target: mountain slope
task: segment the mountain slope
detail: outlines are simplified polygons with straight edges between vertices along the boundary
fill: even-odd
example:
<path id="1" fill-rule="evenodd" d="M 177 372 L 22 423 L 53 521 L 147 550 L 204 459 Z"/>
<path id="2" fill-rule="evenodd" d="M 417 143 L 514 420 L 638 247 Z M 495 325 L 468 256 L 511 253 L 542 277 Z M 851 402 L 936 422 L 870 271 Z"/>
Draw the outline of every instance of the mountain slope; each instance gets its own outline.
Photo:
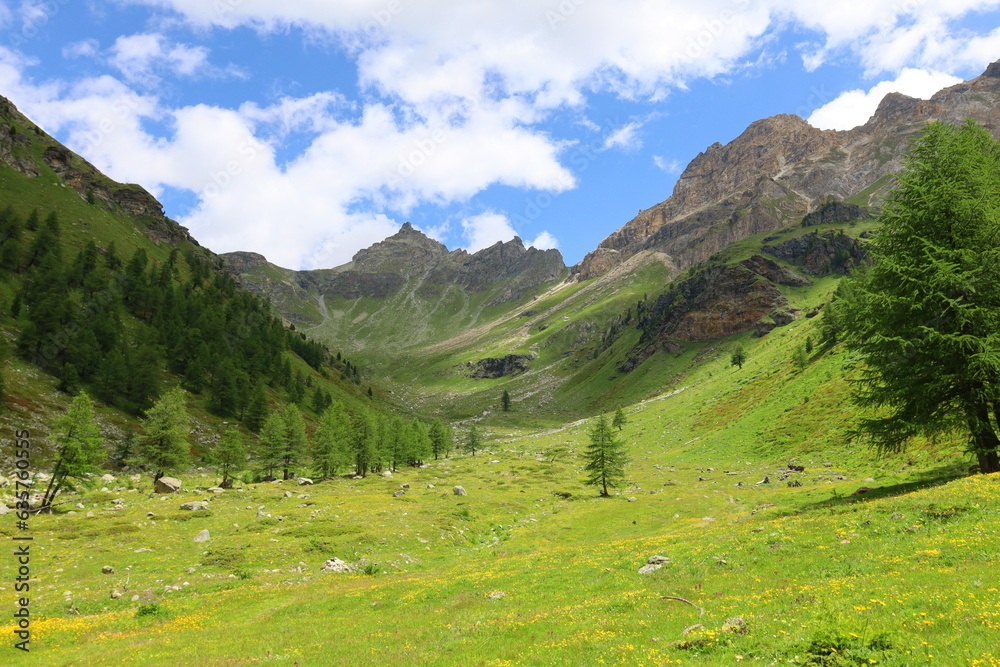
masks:
<path id="1" fill-rule="evenodd" d="M 892 183 L 892 175 L 901 168 L 901 159 L 909 143 L 931 119 L 959 123 L 970 117 L 998 136 L 1000 132 L 1000 60 L 975 79 L 944 89 L 925 101 L 894 93 L 887 95 L 867 123 L 848 131 L 825 131 L 814 128 L 796 115 L 780 115 L 754 122 L 741 135 L 726 145 L 715 143 L 689 163 L 668 199 L 644 211 L 605 239 L 572 270 L 577 279 L 594 278 L 642 250 L 656 250 L 667 254 L 682 269 L 704 260 L 739 238 L 777 229 L 814 210 L 830 199 L 877 207 L 880 197 Z"/>

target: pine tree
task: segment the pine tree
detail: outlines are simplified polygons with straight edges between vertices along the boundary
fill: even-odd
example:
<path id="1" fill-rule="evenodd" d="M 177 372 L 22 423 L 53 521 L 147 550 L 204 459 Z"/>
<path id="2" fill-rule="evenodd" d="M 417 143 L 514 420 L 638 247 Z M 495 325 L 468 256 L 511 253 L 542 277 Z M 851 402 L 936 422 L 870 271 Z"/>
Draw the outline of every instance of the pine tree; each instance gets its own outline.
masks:
<path id="1" fill-rule="evenodd" d="M 335 402 L 324 410 L 319 420 L 314 437 L 312 448 L 312 456 L 313 466 L 320 478 L 325 479 L 334 475 L 342 468 L 351 463 L 350 448 L 351 425 L 348 416 L 339 402 Z"/>
<path id="2" fill-rule="evenodd" d="M 440 419 L 436 419 L 430 424 L 428 435 L 430 439 L 431 447 L 431 451 L 436 460 L 443 456 L 450 450 L 452 437 L 450 427 L 445 426 Z"/>
<path id="3" fill-rule="evenodd" d="M 739 367 L 737 369 L 742 369 L 743 364 L 747 361 L 747 354 L 742 345 L 738 345 L 733 351 L 730 358 L 730 365 Z"/>
<path id="4" fill-rule="evenodd" d="M 477 425 L 473 423 L 469 428 L 464 445 L 465 452 L 475 456 L 476 452 L 481 446 L 481 439 Z"/>
<path id="5" fill-rule="evenodd" d="M 899 451 L 914 437 L 964 430 L 983 473 L 1000 471 L 1000 227 L 1000 188 L 996 187 L 1000 164 L 1000 144 L 985 130 L 970 121 L 959 127 L 933 122 L 910 148 L 906 163 L 879 216 L 881 225 L 869 248 L 873 262 L 833 304 L 846 345 L 865 360 L 854 383 L 856 404 L 870 411 L 861 418 L 859 432 L 882 450 Z"/>
<path id="6" fill-rule="evenodd" d="M 304 461 L 308 448 L 308 440 L 304 421 L 298 407 L 294 404 L 287 404 L 282 416 L 285 428 L 285 448 L 282 453 L 281 460 L 283 471 L 283 480 L 291 479 L 293 468 L 300 466 Z"/>
<path id="7" fill-rule="evenodd" d="M 260 433 L 257 457 L 265 472 L 265 479 L 274 479 L 274 470 L 282 464 L 283 454 L 287 447 L 286 442 L 287 434 L 282 413 L 273 411 L 266 419 Z"/>
<path id="8" fill-rule="evenodd" d="M 508 390 L 504 389 L 501 395 L 501 407 L 504 412 L 509 412 L 511 405 L 511 398 Z"/>
<path id="9" fill-rule="evenodd" d="M 413 420 L 408 426 L 409 434 L 409 448 L 407 454 L 407 461 L 410 466 L 421 466 L 430 453 L 432 445 L 425 425 L 418 420 Z"/>
<path id="10" fill-rule="evenodd" d="M 613 486 L 624 481 L 625 475 L 625 467 L 628 461 L 626 451 L 623 443 L 617 439 L 605 416 L 601 415 L 597 420 L 589 435 L 590 443 L 585 453 L 586 462 L 585 469 L 588 474 L 585 483 L 589 485 L 595 485 L 602 487 L 601 496 L 609 497 L 608 486 Z"/>
<path id="11" fill-rule="evenodd" d="M 266 393 L 263 384 L 258 381 L 251 393 L 245 415 L 244 422 L 248 429 L 255 433 L 259 433 L 267 418 L 268 414 L 268 402 Z"/>
<path id="12" fill-rule="evenodd" d="M 368 470 L 373 458 L 376 434 L 376 427 L 373 417 L 365 410 L 355 415 L 352 421 L 351 450 L 353 460 L 355 467 L 356 474 L 363 477 L 367 475 Z"/>
<path id="13" fill-rule="evenodd" d="M 211 451 L 209 457 L 211 463 L 222 476 L 222 480 L 219 485 L 222 488 L 232 488 L 232 477 L 246 466 L 246 446 L 244 438 L 241 432 L 234 428 L 228 428 L 219 441 Z"/>
<path id="14" fill-rule="evenodd" d="M 55 462 L 52 469 L 52 474 L 41 503 L 43 507 L 49 507 L 60 490 L 71 486 L 73 481 L 83 479 L 86 474 L 99 472 L 98 464 L 105 458 L 106 453 L 103 447 L 99 426 L 96 420 L 91 399 L 85 392 L 81 392 L 72 401 L 66 413 L 56 420 L 54 425 Z"/>
<path id="15" fill-rule="evenodd" d="M 153 471 L 154 482 L 168 472 L 176 469 L 187 463 L 189 458 L 188 429 L 188 418 L 183 391 L 177 387 L 165 393 L 148 411 L 142 423 L 145 433 L 138 439 L 136 453 L 139 463 Z"/>
<path id="16" fill-rule="evenodd" d="M 627 423 L 627 417 L 624 411 L 621 406 L 618 406 L 613 417 L 611 425 L 621 431 L 622 427 Z"/>

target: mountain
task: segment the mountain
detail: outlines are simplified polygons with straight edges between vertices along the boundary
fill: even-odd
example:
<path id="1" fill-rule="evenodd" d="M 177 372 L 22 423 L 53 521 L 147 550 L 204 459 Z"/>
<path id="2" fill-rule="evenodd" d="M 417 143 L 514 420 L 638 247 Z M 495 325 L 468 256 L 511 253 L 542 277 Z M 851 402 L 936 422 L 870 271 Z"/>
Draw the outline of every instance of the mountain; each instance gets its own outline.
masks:
<path id="1" fill-rule="evenodd" d="M 754 122 L 741 135 L 726 145 L 715 143 L 691 161 L 681 175 L 670 198 L 647 209 L 607 237 L 571 271 L 580 280 L 598 277 L 640 251 L 653 250 L 667 254 L 680 270 L 699 263 L 738 239 L 784 227 L 832 200 L 875 208 L 899 169 L 909 141 L 932 119 L 958 124 L 970 117 L 1000 137 L 1000 61 L 991 64 L 981 76 L 938 92 L 926 101 L 895 93 L 887 94 L 867 123 L 848 131 L 819 130 L 795 115 L 780 115 Z"/>
<path id="2" fill-rule="evenodd" d="M 354 313 L 351 321 L 363 330 L 375 327 L 384 334 L 398 330 L 399 336 L 378 335 L 373 346 L 364 345 L 365 337 L 355 332 L 350 336 L 354 349 L 417 344 L 432 338 L 430 319 L 445 319 L 444 330 L 458 331 L 477 320 L 479 312 L 514 302 L 564 278 L 567 273 L 560 251 L 525 248 L 521 239 L 517 237 L 471 254 L 461 249 L 452 251 L 405 222 L 396 234 L 355 254 L 351 262 L 332 269 L 294 271 L 275 266 L 257 253 L 239 252 L 223 254 L 222 258 L 233 275 L 246 289 L 268 296 L 288 320 L 321 326 L 331 319 L 327 305 L 350 302 L 379 303 L 392 307 Z"/>
<path id="3" fill-rule="evenodd" d="M 185 389 L 199 447 L 212 440 L 226 423 L 240 422 L 250 431 L 258 431 L 268 410 L 295 402 L 315 413 L 334 399 L 353 411 L 382 406 L 382 394 L 360 379 L 356 366 L 344 358 L 333 359 L 324 346 L 283 324 L 266 301 L 237 287 L 218 256 L 198 244 L 184 228 L 166 216 L 160 203 L 139 185 L 117 183 L 44 132 L 9 101 L 0 96 L 0 326 L 9 345 L 0 346 L 5 360 L 0 399 L 0 424 L 46 433 L 72 395 L 84 390 L 100 402 L 108 440 L 119 441 L 138 426 L 138 419 L 164 390 L 178 385 Z"/>

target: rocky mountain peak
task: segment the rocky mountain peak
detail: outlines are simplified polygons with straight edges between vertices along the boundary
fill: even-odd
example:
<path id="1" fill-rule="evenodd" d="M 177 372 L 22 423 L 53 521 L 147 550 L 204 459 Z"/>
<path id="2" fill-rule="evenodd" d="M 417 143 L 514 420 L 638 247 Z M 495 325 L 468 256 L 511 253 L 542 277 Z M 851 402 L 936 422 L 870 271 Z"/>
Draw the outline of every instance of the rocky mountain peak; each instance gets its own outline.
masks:
<path id="1" fill-rule="evenodd" d="M 730 244 L 752 234 L 770 231 L 798 221 L 829 201 L 846 201 L 876 209 L 892 180 L 891 175 L 901 169 L 909 142 L 931 120 L 959 123 L 970 117 L 1000 136 L 1000 61 L 991 64 L 981 76 L 940 91 L 929 100 L 920 100 L 897 93 L 887 94 L 868 123 L 848 131 L 819 130 L 796 115 L 783 114 L 752 122 L 741 135 L 725 145 L 716 142 L 694 158 L 680 176 L 669 198 L 645 210 L 606 238 L 571 271 L 580 279 L 596 278 L 645 249 L 666 254 L 680 270 L 702 261 Z"/>

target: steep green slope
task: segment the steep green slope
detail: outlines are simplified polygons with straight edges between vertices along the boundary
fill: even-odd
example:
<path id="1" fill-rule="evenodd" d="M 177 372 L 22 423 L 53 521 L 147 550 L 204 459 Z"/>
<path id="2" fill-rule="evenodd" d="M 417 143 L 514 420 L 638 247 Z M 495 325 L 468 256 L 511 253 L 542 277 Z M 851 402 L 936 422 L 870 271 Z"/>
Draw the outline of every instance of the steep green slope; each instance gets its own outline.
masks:
<path id="1" fill-rule="evenodd" d="M 196 440 L 204 445 L 227 419 L 258 430 L 260 417 L 249 414 L 252 401 L 259 399 L 276 408 L 292 400 L 306 407 L 336 399 L 355 412 L 382 405 L 381 394 L 346 371 L 353 367 L 345 359 L 332 360 L 322 346 L 283 326 L 263 300 L 238 290 L 214 254 L 198 245 L 183 228 L 164 216 L 159 203 L 139 186 L 117 184 L 49 137 L 8 103 L 0 98 L 0 244 L 4 245 L 0 273 L 0 321 L 7 339 L 6 399 L 0 424 L 46 433 L 72 393 L 85 389 L 103 402 L 107 436 L 114 441 L 135 428 L 137 418 L 165 388 L 179 384 L 189 391 L 189 402 L 198 423 Z M 39 440 L 40 456 L 47 441 Z"/>

